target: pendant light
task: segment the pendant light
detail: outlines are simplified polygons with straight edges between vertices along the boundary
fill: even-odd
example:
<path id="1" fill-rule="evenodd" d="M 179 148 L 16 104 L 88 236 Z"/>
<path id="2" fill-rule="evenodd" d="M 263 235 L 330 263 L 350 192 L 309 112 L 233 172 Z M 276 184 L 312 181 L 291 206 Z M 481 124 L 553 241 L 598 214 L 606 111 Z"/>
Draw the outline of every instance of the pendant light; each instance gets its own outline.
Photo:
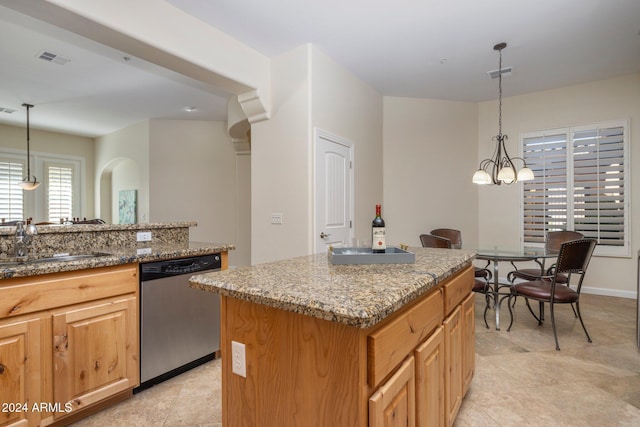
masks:
<path id="1" fill-rule="evenodd" d="M 27 176 L 23 178 L 19 185 L 24 190 L 33 190 L 37 188 L 40 184 L 36 177 L 31 175 L 30 168 L 30 131 L 29 110 L 34 106 L 30 104 L 25 103 L 21 105 L 26 108 L 27 114 Z"/>
<path id="2" fill-rule="evenodd" d="M 503 183 L 508 184 L 514 183 L 518 181 L 534 180 L 534 175 L 532 170 L 528 168 L 524 159 L 520 157 L 510 157 L 506 149 L 505 142 L 509 137 L 502 134 L 502 51 L 507 45 L 505 42 L 494 45 L 493 49 L 499 51 L 499 67 L 498 71 L 499 87 L 499 120 L 498 124 L 499 130 L 498 134 L 492 138 L 496 143 L 496 148 L 492 158 L 482 160 L 479 165 L 479 169 L 474 173 L 472 181 L 476 184 L 492 184 L 499 185 Z M 514 160 L 520 160 L 523 164 L 523 168 L 518 171 L 515 166 Z"/>

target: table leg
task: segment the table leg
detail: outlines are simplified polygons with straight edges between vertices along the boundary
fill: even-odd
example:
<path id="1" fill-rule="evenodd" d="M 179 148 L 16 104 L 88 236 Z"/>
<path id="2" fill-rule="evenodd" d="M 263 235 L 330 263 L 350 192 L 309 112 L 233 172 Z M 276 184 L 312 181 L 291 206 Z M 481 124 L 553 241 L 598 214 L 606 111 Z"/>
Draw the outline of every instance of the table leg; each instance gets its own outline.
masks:
<path id="1" fill-rule="evenodd" d="M 493 291 L 494 295 L 494 306 L 495 316 L 496 330 L 500 331 L 500 311 L 499 288 L 499 283 L 498 266 L 499 260 L 494 260 L 493 276 L 494 282 L 494 287 Z"/>

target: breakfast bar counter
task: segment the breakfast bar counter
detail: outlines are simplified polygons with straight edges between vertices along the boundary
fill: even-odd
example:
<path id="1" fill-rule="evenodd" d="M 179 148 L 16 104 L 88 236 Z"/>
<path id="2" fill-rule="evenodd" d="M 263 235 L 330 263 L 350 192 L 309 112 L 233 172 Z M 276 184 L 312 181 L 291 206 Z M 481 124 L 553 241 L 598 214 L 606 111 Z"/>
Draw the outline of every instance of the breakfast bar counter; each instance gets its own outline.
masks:
<path id="1" fill-rule="evenodd" d="M 409 248 L 417 256 L 414 264 L 333 265 L 326 254 L 312 255 L 191 277 L 191 286 L 221 294 L 222 410 L 223 426 L 273 425 L 292 426 L 349 426 L 386 425 L 398 417 L 412 425 L 452 425 L 473 374 L 474 366 L 473 260 L 475 251 Z"/>

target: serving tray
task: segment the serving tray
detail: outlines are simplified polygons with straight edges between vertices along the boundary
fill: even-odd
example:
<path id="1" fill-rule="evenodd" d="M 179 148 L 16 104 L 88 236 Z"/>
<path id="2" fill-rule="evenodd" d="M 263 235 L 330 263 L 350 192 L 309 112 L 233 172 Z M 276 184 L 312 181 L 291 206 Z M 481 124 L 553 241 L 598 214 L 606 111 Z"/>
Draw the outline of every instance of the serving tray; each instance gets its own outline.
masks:
<path id="1" fill-rule="evenodd" d="M 372 248 L 333 248 L 329 253 L 329 259 L 332 264 L 410 264 L 415 263 L 415 254 L 397 247 L 387 247 L 385 253 L 373 253 Z"/>

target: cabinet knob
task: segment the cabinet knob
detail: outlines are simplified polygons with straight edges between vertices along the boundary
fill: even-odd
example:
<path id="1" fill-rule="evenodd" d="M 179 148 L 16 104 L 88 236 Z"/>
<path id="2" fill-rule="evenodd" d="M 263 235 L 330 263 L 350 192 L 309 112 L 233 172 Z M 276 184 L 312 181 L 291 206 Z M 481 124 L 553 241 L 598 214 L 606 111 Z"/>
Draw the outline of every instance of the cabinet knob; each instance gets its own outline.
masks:
<path id="1" fill-rule="evenodd" d="M 0 374 L 3 374 L 5 370 L 5 369 L 4 365 L 0 364 Z"/>

